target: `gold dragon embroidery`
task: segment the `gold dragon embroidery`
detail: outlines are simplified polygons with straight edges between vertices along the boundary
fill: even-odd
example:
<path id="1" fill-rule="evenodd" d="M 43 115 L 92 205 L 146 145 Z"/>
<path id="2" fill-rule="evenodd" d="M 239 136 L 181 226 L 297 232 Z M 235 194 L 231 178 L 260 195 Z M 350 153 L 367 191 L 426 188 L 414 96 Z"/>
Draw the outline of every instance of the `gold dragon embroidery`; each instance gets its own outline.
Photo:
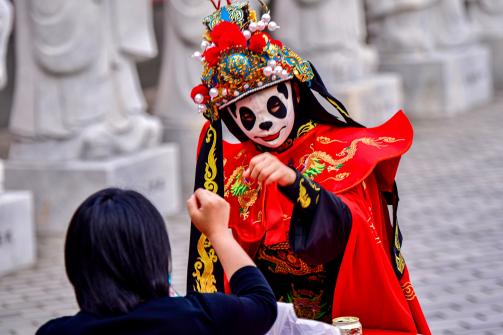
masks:
<path id="1" fill-rule="evenodd" d="M 261 188 L 258 184 L 256 188 L 252 188 L 253 184 L 244 179 L 242 176 L 245 170 L 244 166 L 240 167 L 236 168 L 226 182 L 224 189 L 225 189 L 224 196 L 227 197 L 231 194 L 236 197 L 240 206 L 240 217 L 245 221 L 249 216 L 249 209 L 256 203 Z"/>
<path id="2" fill-rule="evenodd" d="M 359 145 L 362 144 L 378 148 L 384 147 L 388 144 L 403 141 L 403 139 L 396 139 L 392 137 L 380 137 L 376 139 L 367 137 L 354 139 L 350 144 L 339 152 L 335 154 L 336 159 L 331 155 L 323 151 L 314 150 L 314 144 L 311 145 L 312 152 L 301 157 L 300 162 L 300 170 L 302 174 L 310 178 L 312 178 L 322 173 L 325 169 L 330 172 L 333 171 L 339 171 L 344 165 L 346 163 L 355 157 Z M 328 144 L 341 141 L 322 136 L 317 138 L 317 141 L 322 144 Z M 349 177 L 350 172 L 345 172 L 335 175 L 337 176 L 328 178 L 337 181 L 341 181 Z"/>

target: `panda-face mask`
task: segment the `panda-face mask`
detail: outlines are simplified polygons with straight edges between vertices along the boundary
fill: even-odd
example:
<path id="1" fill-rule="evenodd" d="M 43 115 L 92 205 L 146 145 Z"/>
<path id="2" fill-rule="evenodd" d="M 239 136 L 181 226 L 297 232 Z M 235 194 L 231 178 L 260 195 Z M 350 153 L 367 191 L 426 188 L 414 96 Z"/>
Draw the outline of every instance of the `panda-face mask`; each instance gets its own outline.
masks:
<path id="1" fill-rule="evenodd" d="M 269 148 L 274 149 L 280 147 L 288 138 L 293 128 L 295 120 L 294 106 L 292 92 L 292 86 L 290 82 L 283 82 L 247 97 L 235 103 L 235 105 L 229 108 L 231 116 L 244 134 L 251 140 L 257 144 Z"/>

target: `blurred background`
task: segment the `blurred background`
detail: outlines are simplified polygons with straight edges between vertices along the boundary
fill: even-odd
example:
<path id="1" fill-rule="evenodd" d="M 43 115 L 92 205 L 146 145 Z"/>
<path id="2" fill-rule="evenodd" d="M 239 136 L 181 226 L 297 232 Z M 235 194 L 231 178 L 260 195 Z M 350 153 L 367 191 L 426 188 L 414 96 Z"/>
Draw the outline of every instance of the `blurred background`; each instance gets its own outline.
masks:
<path id="1" fill-rule="evenodd" d="M 173 286 L 184 294 L 190 223 L 184 211 L 185 200 L 193 189 L 196 141 L 203 119 L 188 94 L 199 81 L 200 64 L 190 56 L 200 48 L 203 29 L 201 19 L 213 11 L 209 0 L 0 0 L 0 202 L 0 334 L 33 334 L 39 326 L 51 318 L 75 313 L 78 309 L 63 265 L 63 243 L 67 224 L 75 208 L 92 192 L 110 185 L 136 189 L 146 194 L 165 216 L 173 249 Z M 415 126 L 415 145 L 403 159 L 398 178 L 401 201 L 399 216 L 404 236 L 404 253 L 417 293 L 434 334 L 503 334 L 503 145 L 503 0 L 270 0 L 271 16 L 282 28 L 274 32 L 276 38 L 314 63 L 330 91 L 344 102 L 353 117 L 370 127 L 381 123 L 403 108 Z"/>

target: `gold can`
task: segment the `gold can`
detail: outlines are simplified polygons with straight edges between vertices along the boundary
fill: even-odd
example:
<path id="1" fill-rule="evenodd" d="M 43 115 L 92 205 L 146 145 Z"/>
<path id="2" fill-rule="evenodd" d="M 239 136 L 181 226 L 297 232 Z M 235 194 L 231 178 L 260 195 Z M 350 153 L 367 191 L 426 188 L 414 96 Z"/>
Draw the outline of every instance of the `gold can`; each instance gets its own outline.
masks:
<path id="1" fill-rule="evenodd" d="M 332 320 L 332 324 L 338 329 L 340 330 L 341 335 L 362 335 L 363 333 L 362 325 L 359 321 L 358 317 L 345 316 L 347 317 L 339 317 Z"/>

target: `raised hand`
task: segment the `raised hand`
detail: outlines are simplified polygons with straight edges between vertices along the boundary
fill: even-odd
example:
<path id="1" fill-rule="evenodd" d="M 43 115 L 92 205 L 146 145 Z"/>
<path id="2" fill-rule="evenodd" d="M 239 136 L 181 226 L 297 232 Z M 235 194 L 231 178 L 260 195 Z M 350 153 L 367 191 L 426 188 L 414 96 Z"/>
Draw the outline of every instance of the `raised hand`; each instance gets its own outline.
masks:
<path id="1" fill-rule="evenodd" d="M 244 172 L 243 177 L 246 178 L 250 178 L 262 182 L 266 185 L 273 183 L 277 183 L 281 186 L 288 186 L 293 184 L 296 179 L 296 173 L 289 167 L 283 163 L 276 157 L 269 153 L 262 153 L 251 159 L 248 169 Z"/>
<path id="2" fill-rule="evenodd" d="M 199 189 L 187 200 L 187 208 L 192 221 L 197 228 L 210 239 L 221 233 L 228 234 L 228 229 L 230 206 L 225 200 L 218 195 L 203 189 Z"/>

